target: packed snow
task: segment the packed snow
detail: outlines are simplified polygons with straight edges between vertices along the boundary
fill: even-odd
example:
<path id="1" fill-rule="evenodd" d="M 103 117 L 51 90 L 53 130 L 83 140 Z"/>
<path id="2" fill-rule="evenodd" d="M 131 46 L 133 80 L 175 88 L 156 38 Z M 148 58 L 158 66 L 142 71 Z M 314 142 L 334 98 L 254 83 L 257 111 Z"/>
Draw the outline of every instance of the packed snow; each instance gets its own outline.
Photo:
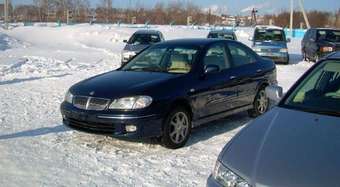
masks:
<path id="1" fill-rule="evenodd" d="M 79 81 L 97 74 L 113 70 L 120 66 L 120 54 L 124 45 L 123 40 L 128 38 L 139 27 L 131 28 L 126 26 L 108 25 L 95 25 L 81 24 L 79 25 L 56 27 L 52 25 L 38 25 L 26 27 L 19 25 L 8 30 L 0 30 L 0 182 L 1 186 L 179 186 L 205 186 L 205 182 L 212 170 L 219 153 L 224 146 L 235 134 L 253 119 L 248 118 L 246 113 L 242 113 L 204 125 L 193 130 L 191 138 L 184 148 L 173 150 L 166 149 L 151 140 L 135 141 L 118 140 L 114 138 L 75 131 L 63 126 L 59 108 L 65 93 L 70 86 Z M 286 90 L 313 64 L 301 60 L 300 39 L 293 39 L 289 46 L 291 57 L 291 65 L 277 65 L 277 72 L 279 84 Z M 166 39 L 207 37 L 208 30 L 199 28 L 180 26 L 151 26 L 163 32 Z M 249 45 L 250 28 L 241 28 L 236 31 L 239 40 Z"/>

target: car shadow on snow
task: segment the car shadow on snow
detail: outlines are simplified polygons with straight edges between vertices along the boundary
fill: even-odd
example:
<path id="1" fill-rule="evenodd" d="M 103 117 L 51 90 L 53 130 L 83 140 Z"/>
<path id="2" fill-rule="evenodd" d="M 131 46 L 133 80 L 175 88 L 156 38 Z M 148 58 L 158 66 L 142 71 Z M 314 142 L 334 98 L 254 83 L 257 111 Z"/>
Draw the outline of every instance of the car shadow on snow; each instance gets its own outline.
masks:
<path id="1" fill-rule="evenodd" d="M 67 128 L 63 125 L 56 125 L 58 126 L 50 127 L 44 127 L 36 129 L 28 130 L 15 133 L 11 134 L 4 135 L 0 135 L 0 141 L 3 140 L 18 138 L 33 137 L 45 135 L 50 134 L 52 134 L 69 131 L 70 129 Z"/>
<path id="2" fill-rule="evenodd" d="M 252 119 L 248 117 L 248 116 L 247 112 L 243 112 L 241 113 L 235 114 L 222 119 L 218 120 L 205 124 L 202 125 L 196 128 L 192 129 L 191 136 L 186 146 L 190 146 L 202 141 L 207 140 L 216 136 L 233 131 L 233 130 L 245 125 Z M 231 134 L 232 138 L 235 135 Z M 237 133 L 236 131 L 235 134 Z"/>

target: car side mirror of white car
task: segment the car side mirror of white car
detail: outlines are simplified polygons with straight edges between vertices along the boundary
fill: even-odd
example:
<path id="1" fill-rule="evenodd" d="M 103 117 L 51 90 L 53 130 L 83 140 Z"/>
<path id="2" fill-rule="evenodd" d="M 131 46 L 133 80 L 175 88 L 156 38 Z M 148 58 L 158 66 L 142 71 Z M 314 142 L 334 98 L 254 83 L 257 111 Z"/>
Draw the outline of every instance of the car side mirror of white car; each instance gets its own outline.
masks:
<path id="1" fill-rule="evenodd" d="M 249 41 L 253 41 L 253 37 L 249 37 L 248 39 Z"/>
<path id="2" fill-rule="evenodd" d="M 124 43 L 127 43 L 127 40 L 123 40 Z"/>
<path id="3" fill-rule="evenodd" d="M 279 86 L 275 85 L 270 85 L 272 86 L 267 86 L 265 90 L 267 97 L 271 100 L 275 102 L 275 104 L 279 102 L 282 99 L 283 95 L 283 88 Z"/>

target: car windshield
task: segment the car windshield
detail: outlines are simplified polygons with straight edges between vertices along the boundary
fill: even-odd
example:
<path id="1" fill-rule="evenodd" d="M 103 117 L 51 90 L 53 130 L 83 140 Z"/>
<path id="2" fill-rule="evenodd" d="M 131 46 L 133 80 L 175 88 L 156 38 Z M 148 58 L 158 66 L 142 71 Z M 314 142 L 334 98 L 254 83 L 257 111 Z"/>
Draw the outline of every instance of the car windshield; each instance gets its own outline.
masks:
<path id="1" fill-rule="evenodd" d="M 137 45 L 141 44 L 145 44 L 146 45 L 155 43 L 160 42 L 160 38 L 159 35 L 153 34 L 134 34 L 130 39 L 128 42 L 130 44 Z"/>
<path id="2" fill-rule="evenodd" d="M 146 50 L 137 56 L 120 70 L 127 71 L 135 71 L 158 72 L 171 73 L 184 74 L 190 72 L 191 69 L 195 60 L 195 58 L 199 50 L 195 48 L 185 47 L 153 47 L 155 48 L 150 48 Z"/>
<path id="3" fill-rule="evenodd" d="M 317 34 L 318 41 L 327 40 L 325 41 L 336 42 L 340 42 L 340 31 L 336 30 L 319 30 L 317 33 Z"/>
<path id="4" fill-rule="evenodd" d="M 227 39 L 234 40 L 234 38 L 233 34 L 229 33 L 210 33 L 208 36 L 208 38 L 216 38 Z"/>
<path id="5" fill-rule="evenodd" d="M 324 114 L 335 115 L 340 116 L 340 61 L 325 61 L 310 73 L 302 82 L 292 93 L 287 99 L 284 103 L 284 106 L 299 109 L 304 111 Z"/>
<path id="6" fill-rule="evenodd" d="M 255 42 L 256 41 L 285 41 L 285 36 L 283 30 L 277 29 L 256 29 L 254 37 Z"/>

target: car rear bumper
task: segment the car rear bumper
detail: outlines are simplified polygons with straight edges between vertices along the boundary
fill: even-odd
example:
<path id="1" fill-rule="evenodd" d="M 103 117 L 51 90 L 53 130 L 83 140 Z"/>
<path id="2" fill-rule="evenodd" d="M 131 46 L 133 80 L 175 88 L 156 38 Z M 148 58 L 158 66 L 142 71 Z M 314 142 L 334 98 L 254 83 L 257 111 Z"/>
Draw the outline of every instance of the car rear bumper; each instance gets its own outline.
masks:
<path id="1" fill-rule="evenodd" d="M 124 137 L 133 139 L 137 139 L 151 137 L 157 137 L 161 135 L 162 125 L 162 117 L 156 114 L 142 115 L 111 114 L 91 111 L 86 111 L 78 109 L 67 103 L 63 103 L 61 106 L 61 112 L 63 119 L 63 123 L 71 128 L 82 131 L 93 133 L 104 134 L 109 135 L 113 137 L 122 138 Z M 129 131 L 125 128 L 128 126 L 133 126 L 137 127 L 135 131 Z"/>
<path id="2" fill-rule="evenodd" d="M 289 60 L 289 54 L 287 53 L 258 53 L 261 57 L 268 58 L 274 61 L 274 62 L 283 63 L 287 63 Z"/>

